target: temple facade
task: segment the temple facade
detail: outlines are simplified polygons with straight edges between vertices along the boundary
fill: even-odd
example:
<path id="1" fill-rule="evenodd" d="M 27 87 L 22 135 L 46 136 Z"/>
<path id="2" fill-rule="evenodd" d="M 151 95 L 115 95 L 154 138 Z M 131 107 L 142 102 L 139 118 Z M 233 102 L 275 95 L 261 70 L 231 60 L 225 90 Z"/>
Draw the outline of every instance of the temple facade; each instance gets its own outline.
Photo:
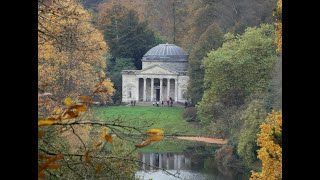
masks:
<path id="1" fill-rule="evenodd" d="M 186 52 L 180 47 L 173 44 L 165 44 L 160 44 L 150 49 L 141 59 L 142 63 L 142 70 L 122 70 L 122 102 L 130 102 L 131 100 L 142 101 L 165 101 L 171 98 L 176 102 L 184 102 L 186 99 L 187 87 L 189 78 L 187 75 L 188 60 L 188 56 Z"/>

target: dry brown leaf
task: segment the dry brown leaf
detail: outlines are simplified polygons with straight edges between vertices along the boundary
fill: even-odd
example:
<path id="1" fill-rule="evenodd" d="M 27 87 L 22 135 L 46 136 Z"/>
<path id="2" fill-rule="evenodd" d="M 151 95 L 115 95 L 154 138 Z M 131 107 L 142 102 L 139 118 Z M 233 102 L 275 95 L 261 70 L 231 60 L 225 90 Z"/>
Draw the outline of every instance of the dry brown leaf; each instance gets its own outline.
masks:
<path id="1" fill-rule="evenodd" d="M 101 142 L 97 144 L 94 146 L 97 148 L 102 145 L 102 142 Z"/>
<path id="2" fill-rule="evenodd" d="M 99 163 L 96 168 L 96 169 L 95 173 L 99 173 L 100 172 L 103 165 L 102 163 Z"/>
<path id="3" fill-rule="evenodd" d="M 38 131 L 38 136 L 39 138 L 44 136 L 44 131 Z"/>
<path id="4" fill-rule="evenodd" d="M 145 140 L 147 141 L 144 141 L 140 144 L 136 144 L 135 147 L 140 148 L 144 147 L 151 144 L 151 141 L 149 140 Z"/>
<path id="5" fill-rule="evenodd" d="M 89 151 L 87 151 L 84 156 L 85 158 L 85 162 L 87 163 L 91 163 L 91 158 L 89 154 Z"/>

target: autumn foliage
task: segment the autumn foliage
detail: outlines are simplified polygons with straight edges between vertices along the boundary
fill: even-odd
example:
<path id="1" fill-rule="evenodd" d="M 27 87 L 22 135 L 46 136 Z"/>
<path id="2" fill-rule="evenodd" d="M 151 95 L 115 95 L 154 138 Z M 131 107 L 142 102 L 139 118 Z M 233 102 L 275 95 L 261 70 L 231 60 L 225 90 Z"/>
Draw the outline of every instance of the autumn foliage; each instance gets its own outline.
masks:
<path id="1" fill-rule="evenodd" d="M 133 129 L 137 132 L 142 132 L 136 127 L 124 124 L 116 120 L 98 120 L 90 111 L 90 107 L 110 100 L 115 91 L 111 80 L 107 78 L 105 73 L 106 63 L 105 57 L 108 47 L 101 33 L 94 24 L 90 13 L 76 0 L 51 1 L 45 0 L 39 0 L 38 5 L 38 109 L 38 178 L 77 179 L 101 179 L 101 177 L 112 179 L 125 179 L 132 176 L 135 170 L 135 162 L 133 151 L 123 148 L 126 140 L 121 132 Z M 147 134 L 149 141 L 154 142 L 164 138 L 159 134 L 150 132 L 140 136 L 144 138 Z M 94 135 L 97 130 L 100 135 Z M 132 145 L 131 149 L 138 149 Z M 138 139 L 136 143 L 142 141 Z"/>
<path id="2" fill-rule="evenodd" d="M 260 126 L 261 131 L 258 135 L 257 144 L 262 147 L 258 151 L 258 157 L 262 162 L 262 172 L 255 172 L 253 171 L 250 179 L 255 180 L 267 180 L 271 180 L 282 179 L 282 113 L 273 111 L 267 118 L 265 123 Z"/>

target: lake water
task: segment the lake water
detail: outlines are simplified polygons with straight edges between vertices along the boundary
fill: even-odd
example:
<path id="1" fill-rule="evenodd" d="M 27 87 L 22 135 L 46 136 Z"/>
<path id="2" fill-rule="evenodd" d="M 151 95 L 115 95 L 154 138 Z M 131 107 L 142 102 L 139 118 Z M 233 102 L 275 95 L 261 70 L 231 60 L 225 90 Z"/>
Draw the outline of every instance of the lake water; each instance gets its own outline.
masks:
<path id="1" fill-rule="evenodd" d="M 237 180 L 248 179 L 248 177 L 245 178 L 243 174 L 231 175 L 225 175 L 229 173 L 221 173 L 215 166 L 213 162 L 213 154 L 188 152 L 181 152 L 179 153 L 139 153 L 140 159 L 143 163 L 140 164 L 141 168 L 136 174 L 136 178 L 143 180 L 174 180 L 178 179 L 195 180 Z M 175 174 L 176 178 L 168 173 Z"/>

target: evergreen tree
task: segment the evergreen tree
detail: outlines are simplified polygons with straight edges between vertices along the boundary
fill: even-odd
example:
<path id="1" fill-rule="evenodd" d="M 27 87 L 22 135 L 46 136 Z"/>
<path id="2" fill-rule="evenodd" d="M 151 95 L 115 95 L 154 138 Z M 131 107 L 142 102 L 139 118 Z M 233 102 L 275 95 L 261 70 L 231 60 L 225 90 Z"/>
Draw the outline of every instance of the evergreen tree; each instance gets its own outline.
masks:
<path id="1" fill-rule="evenodd" d="M 110 48 L 110 53 L 116 58 L 134 58 L 134 64 L 137 69 L 141 69 L 141 59 L 144 54 L 151 48 L 156 45 L 157 40 L 155 36 L 154 32 L 149 29 L 146 22 L 140 22 L 137 14 L 135 11 L 126 9 L 123 5 L 113 5 L 111 10 L 116 13 L 110 13 L 110 22 L 105 28 L 105 38 Z"/>

